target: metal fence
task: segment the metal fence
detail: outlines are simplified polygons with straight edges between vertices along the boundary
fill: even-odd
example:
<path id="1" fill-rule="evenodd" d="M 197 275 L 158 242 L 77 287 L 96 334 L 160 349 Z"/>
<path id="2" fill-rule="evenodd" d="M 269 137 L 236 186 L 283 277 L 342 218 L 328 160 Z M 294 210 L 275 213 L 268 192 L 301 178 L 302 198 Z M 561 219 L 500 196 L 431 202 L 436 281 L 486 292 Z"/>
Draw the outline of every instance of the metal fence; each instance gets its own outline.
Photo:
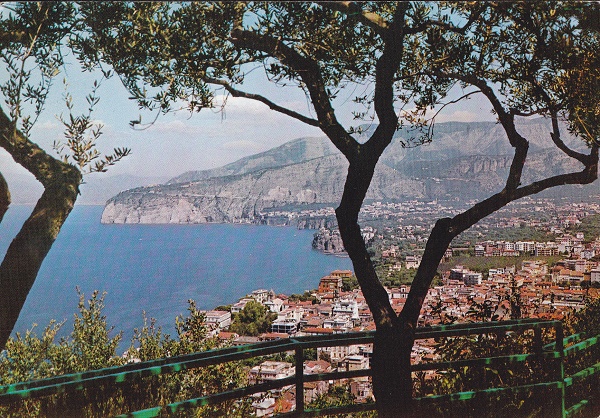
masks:
<path id="1" fill-rule="evenodd" d="M 39 380 L 0 386 L 0 405 L 24 399 L 32 399 L 56 394 L 71 393 L 108 384 L 112 386 L 126 386 L 144 377 L 162 375 L 235 361 L 293 351 L 295 355 L 295 376 L 268 381 L 232 390 L 128 413 L 122 417 L 151 417 L 220 403 L 228 400 L 241 399 L 251 395 L 295 385 L 296 394 L 294 411 L 280 416 L 296 416 L 309 417 L 329 414 L 376 410 L 376 403 L 365 403 L 316 410 L 307 409 L 304 403 L 304 385 L 309 382 L 336 380 L 368 376 L 372 374 L 370 369 L 365 369 L 305 375 L 303 368 L 306 349 L 373 343 L 375 332 L 364 332 L 329 335 L 307 336 L 226 348 L 90 371 L 60 376 Z M 575 383 L 588 378 L 600 370 L 600 362 L 565 376 L 565 359 L 587 350 L 598 342 L 600 335 L 587 338 L 580 334 L 564 337 L 561 321 L 542 321 L 530 319 L 509 321 L 459 324 L 418 328 L 416 332 L 416 339 L 449 338 L 486 334 L 499 334 L 529 330 L 533 331 L 533 347 L 523 348 L 522 352 L 502 356 L 466 359 L 455 361 L 433 361 L 413 365 L 413 371 L 446 370 L 461 367 L 494 366 L 509 365 L 535 359 L 544 359 L 555 362 L 555 372 L 549 380 L 508 387 L 494 387 L 480 390 L 428 396 L 417 398 L 419 404 L 468 401 L 475 398 L 509 392 L 513 393 L 550 390 L 554 395 L 559 406 L 552 414 L 558 417 L 569 417 L 582 409 L 589 401 L 580 399 L 573 405 L 566 405 L 566 390 Z M 544 345 L 542 335 L 543 329 L 552 330 L 553 341 Z"/>

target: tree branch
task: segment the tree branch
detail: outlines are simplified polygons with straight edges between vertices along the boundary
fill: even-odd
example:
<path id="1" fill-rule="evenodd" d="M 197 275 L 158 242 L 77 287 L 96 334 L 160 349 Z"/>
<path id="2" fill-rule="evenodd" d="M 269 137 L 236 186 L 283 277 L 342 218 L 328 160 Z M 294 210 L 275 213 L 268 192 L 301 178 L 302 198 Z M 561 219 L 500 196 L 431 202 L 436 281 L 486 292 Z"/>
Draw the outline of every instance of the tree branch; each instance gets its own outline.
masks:
<path id="1" fill-rule="evenodd" d="M 9 187 L 4 177 L 0 172 L 0 222 L 1 222 L 5 214 L 8 209 L 11 202 L 11 197 Z"/>
<path id="2" fill-rule="evenodd" d="M 478 222 L 515 200 L 538 193 L 552 187 L 569 184 L 589 184 L 596 180 L 598 175 L 598 145 L 593 145 L 586 164 L 582 171 L 557 175 L 514 189 L 504 189 L 452 218 L 443 218 L 438 221 L 430 234 L 422 261 L 412 285 L 409 295 L 400 316 L 406 321 L 416 324 L 424 300 L 438 265 L 452 239 Z"/>
<path id="3" fill-rule="evenodd" d="M 234 97 L 239 97 L 248 99 L 258 101 L 266 105 L 273 110 L 291 117 L 311 126 L 319 127 L 319 121 L 308 117 L 284 107 L 278 105 L 265 97 L 261 95 L 245 92 L 232 87 L 231 84 L 224 80 L 209 78 L 204 78 L 203 81 L 210 84 L 219 85 L 223 87 Z"/>
<path id="4" fill-rule="evenodd" d="M 344 188 L 343 196 L 339 206 L 335 210 L 339 228 L 345 248 L 353 263 L 356 276 L 377 327 L 392 327 L 396 315 L 391 305 L 386 291 L 378 277 L 367 249 L 358 224 L 358 214 L 374 173 L 375 164 L 351 163 L 348 169 L 348 173 Z"/>
<path id="5" fill-rule="evenodd" d="M 404 48 L 405 26 L 404 19 L 410 3 L 402 2 L 398 4 L 388 35 L 385 38 L 384 49 L 376 64 L 374 103 L 374 108 L 378 118 L 379 124 L 372 136 L 365 145 L 370 150 L 366 153 L 378 159 L 392 140 L 398 125 L 398 117 L 394 108 L 394 80 L 403 56 Z"/>
<path id="6" fill-rule="evenodd" d="M 374 30 L 378 34 L 382 36 L 386 35 L 389 27 L 389 23 L 383 17 L 376 13 L 363 10 L 361 6 L 355 2 L 345 1 L 334 1 L 330 2 L 321 3 L 321 6 L 344 13 L 348 16 L 355 17 L 360 22 Z"/>
<path id="7" fill-rule="evenodd" d="M 330 139 L 333 143 L 346 157 L 349 161 L 356 160 L 359 153 L 360 145 L 344 128 L 337 119 L 317 63 L 311 59 L 303 56 L 295 50 L 281 42 L 278 39 L 251 31 L 237 29 L 232 31 L 231 40 L 236 46 L 256 51 L 261 51 L 277 59 L 283 64 L 288 66 L 299 74 L 307 88 L 319 122 L 319 127 Z"/>
<path id="8" fill-rule="evenodd" d="M 370 138 L 364 145 L 364 149 L 356 160 L 351 160 L 340 205 L 336 210 L 336 216 L 341 235 L 348 254 L 352 260 L 356 275 L 378 329 L 392 328 L 397 317 L 391 305 L 386 292 L 378 277 L 362 237 L 358 223 L 358 215 L 372 179 L 378 159 L 392 140 L 398 124 L 398 117 L 394 109 L 394 93 L 393 89 L 394 77 L 402 58 L 404 38 L 404 17 L 409 4 L 401 3 L 398 7 L 388 34 L 385 39 L 384 50 L 376 65 L 376 80 L 374 102 L 379 124 Z"/>
<path id="9" fill-rule="evenodd" d="M 515 189 L 519 187 L 525 162 L 527 156 L 529 145 L 528 141 L 522 136 L 518 132 L 515 125 L 515 115 L 505 109 L 500 100 L 492 88 L 483 80 L 472 74 L 450 73 L 446 73 L 436 70 L 435 75 L 445 78 L 449 78 L 462 81 L 478 88 L 484 94 L 491 104 L 498 117 L 498 119 L 503 128 L 512 147 L 516 149 L 505 186 L 506 189 Z"/>
<path id="10" fill-rule="evenodd" d="M 591 157 L 591 155 L 584 154 L 571 149 L 565 144 L 561 137 L 558 122 L 558 117 L 555 111 L 552 111 L 551 114 L 552 127 L 553 129 L 550 135 L 555 145 L 564 153 L 570 157 L 575 159 L 579 161 L 584 165 L 588 162 Z"/>

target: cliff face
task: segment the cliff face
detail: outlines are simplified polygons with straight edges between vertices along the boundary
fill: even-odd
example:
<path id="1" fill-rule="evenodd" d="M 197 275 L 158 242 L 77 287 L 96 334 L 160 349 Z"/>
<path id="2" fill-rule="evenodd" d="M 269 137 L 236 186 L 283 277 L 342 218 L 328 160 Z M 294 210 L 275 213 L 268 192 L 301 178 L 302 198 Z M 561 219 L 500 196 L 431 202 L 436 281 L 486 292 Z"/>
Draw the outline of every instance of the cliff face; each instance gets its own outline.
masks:
<path id="1" fill-rule="evenodd" d="M 268 151 L 246 157 L 234 162 L 215 169 L 199 171 L 189 171 L 169 180 L 167 184 L 185 183 L 198 181 L 216 177 L 220 177 L 244 174 L 260 170 L 281 167 L 300 163 L 325 156 L 336 154 L 337 150 L 333 144 L 328 140 L 322 137 L 311 137 L 296 139 Z"/>
<path id="2" fill-rule="evenodd" d="M 161 185 L 131 189 L 120 193 L 107 202 L 102 218 L 102 223 L 177 223 L 242 222 L 277 224 L 287 224 L 289 219 L 263 217 L 265 210 L 294 207 L 300 209 L 312 205 L 337 205 L 341 199 L 347 170 L 347 162 L 333 147 L 326 138 L 305 138 L 295 140 L 269 151 L 242 159 L 218 169 L 185 173 Z M 436 125 L 436 137 L 431 144 L 409 149 L 402 147 L 411 132 L 401 131 L 381 158 L 366 199 L 382 200 L 427 198 L 432 199 L 480 199 L 502 189 L 512 160 L 511 149 L 501 128 L 495 123 L 463 123 L 453 122 Z M 550 143 L 548 121 L 540 120 L 520 124 L 519 129 L 530 141 L 530 152 L 524 172 L 524 181 L 528 182 L 559 173 L 581 170 L 578 165 L 563 155 L 549 149 Z M 300 227 L 315 227 L 328 226 L 300 219 Z M 574 144 L 573 139 L 566 138 L 567 143 Z"/>
<path id="3" fill-rule="evenodd" d="M 312 246 L 315 249 L 326 253 L 335 254 L 345 254 L 344 245 L 338 230 L 333 230 L 322 228 L 316 233 L 314 235 Z"/>
<path id="4" fill-rule="evenodd" d="M 337 154 L 275 169 L 262 170 L 235 176 L 218 177 L 186 183 L 170 184 L 132 189 L 119 194 L 108 201 L 102 216 L 102 223 L 196 223 L 219 222 L 253 222 L 258 220 L 265 209 L 279 208 L 288 205 L 329 204 L 339 201 L 342 194 L 347 165 L 345 159 Z M 376 175 L 368 195 L 370 199 L 386 200 L 392 196 L 398 197 L 419 198 L 424 196 L 423 184 L 406 178 L 396 171 L 384 166 Z"/>

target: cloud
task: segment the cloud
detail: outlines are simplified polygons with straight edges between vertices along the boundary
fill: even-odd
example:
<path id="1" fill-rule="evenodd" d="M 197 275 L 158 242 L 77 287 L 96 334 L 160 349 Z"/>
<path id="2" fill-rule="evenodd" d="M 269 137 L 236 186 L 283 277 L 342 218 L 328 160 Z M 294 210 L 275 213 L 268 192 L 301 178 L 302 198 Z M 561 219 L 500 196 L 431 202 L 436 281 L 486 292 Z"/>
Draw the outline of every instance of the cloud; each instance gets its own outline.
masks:
<path id="1" fill-rule="evenodd" d="M 226 150 L 232 150 L 244 152 L 258 152 L 263 151 L 263 147 L 259 144 L 253 141 L 249 140 L 237 140 L 235 141 L 230 141 L 222 144 L 222 148 Z"/>
<path id="2" fill-rule="evenodd" d="M 61 130 L 63 129 L 63 125 L 56 120 L 51 120 L 49 119 L 42 122 L 37 123 L 34 128 L 34 129 L 42 131 L 52 131 Z"/>
<path id="3" fill-rule="evenodd" d="M 481 121 L 481 115 L 471 111 L 459 110 L 447 114 L 442 112 L 436 117 L 436 122 L 444 122 L 453 121 L 468 122 Z"/>

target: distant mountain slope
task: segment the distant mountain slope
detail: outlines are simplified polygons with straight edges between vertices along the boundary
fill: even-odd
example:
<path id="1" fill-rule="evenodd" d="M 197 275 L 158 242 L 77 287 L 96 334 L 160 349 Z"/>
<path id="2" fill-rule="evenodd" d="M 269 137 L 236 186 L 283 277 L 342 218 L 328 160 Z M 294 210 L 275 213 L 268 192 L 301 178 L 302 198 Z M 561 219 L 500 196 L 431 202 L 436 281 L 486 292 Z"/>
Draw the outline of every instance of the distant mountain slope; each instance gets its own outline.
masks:
<path id="1" fill-rule="evenodd" d="M 191 182 L 205 179 L 213 177 L 221 177 L 239 174 L 243 174 L 258 170 L 284 166 L 301 162 L 307 161 L 312 159 L 334 154 L 338 151 L 331 142 L 324 137 L 309 137 L 296 139 L 277 147 L 264 152 L 243 158 L 237 161 L 215 169 L 199 171 L 189 171 L 169 180 L 167 184 Z"/>
<path id="2" fill-rule="evenodd" d="M 108 201 L 102 219 L 105 223 L 184 223 L 257 221 L 265 209 L 294 206 L 301 207 L 311 204 L 337 204 L 340 200 L 348 163 L 325 138 L 301 138 L 271 150 L 245 158 L 217 169 L 184 173 L 162 185 L 132 189 L 119 194 Z M 402 129 L 383 155 L 368 193 L 367 199 L 387 200 L 414 198 L 437 199 L 469 199 L 486 197 L 502 188 L 511 162 L 512 150 L 500 126 L 491 122 L 472 123 L 452 122 L 437 124 L 433 142 L 414 148 L 403 148 L 400 138 L 407 139 L 412 133 Z M 579 165 L 552 148 L 549 121 L 539 120 L 519 122 L 519 131 L 531 142 L 524 178 L 527 182 L 558 173 L 580 169 Z"/>
<path id="3" fill-rule="evenodd" d="M 245 222 L 258 218 L 264 209 L 276 208 L 288 205 L 327 204 L 338 201 L 341 197 L 347 168 L 347 163 L 341 155 L 330 155 L 301 163 L 270 169 L 265 169 L 235 176 L 215 177 L 200 181 L 185 183 L 168 184 L 134 189 L 123 192 L 108 201 L 102 217 L 103 223 L 194 223 L 217 222 Z M 395 170 L 383 166 L 375 176 L 367 198 L 382 200 L 394 198 L 419 198 L 424 197 L 422 185 L 401 175 Z"/>

